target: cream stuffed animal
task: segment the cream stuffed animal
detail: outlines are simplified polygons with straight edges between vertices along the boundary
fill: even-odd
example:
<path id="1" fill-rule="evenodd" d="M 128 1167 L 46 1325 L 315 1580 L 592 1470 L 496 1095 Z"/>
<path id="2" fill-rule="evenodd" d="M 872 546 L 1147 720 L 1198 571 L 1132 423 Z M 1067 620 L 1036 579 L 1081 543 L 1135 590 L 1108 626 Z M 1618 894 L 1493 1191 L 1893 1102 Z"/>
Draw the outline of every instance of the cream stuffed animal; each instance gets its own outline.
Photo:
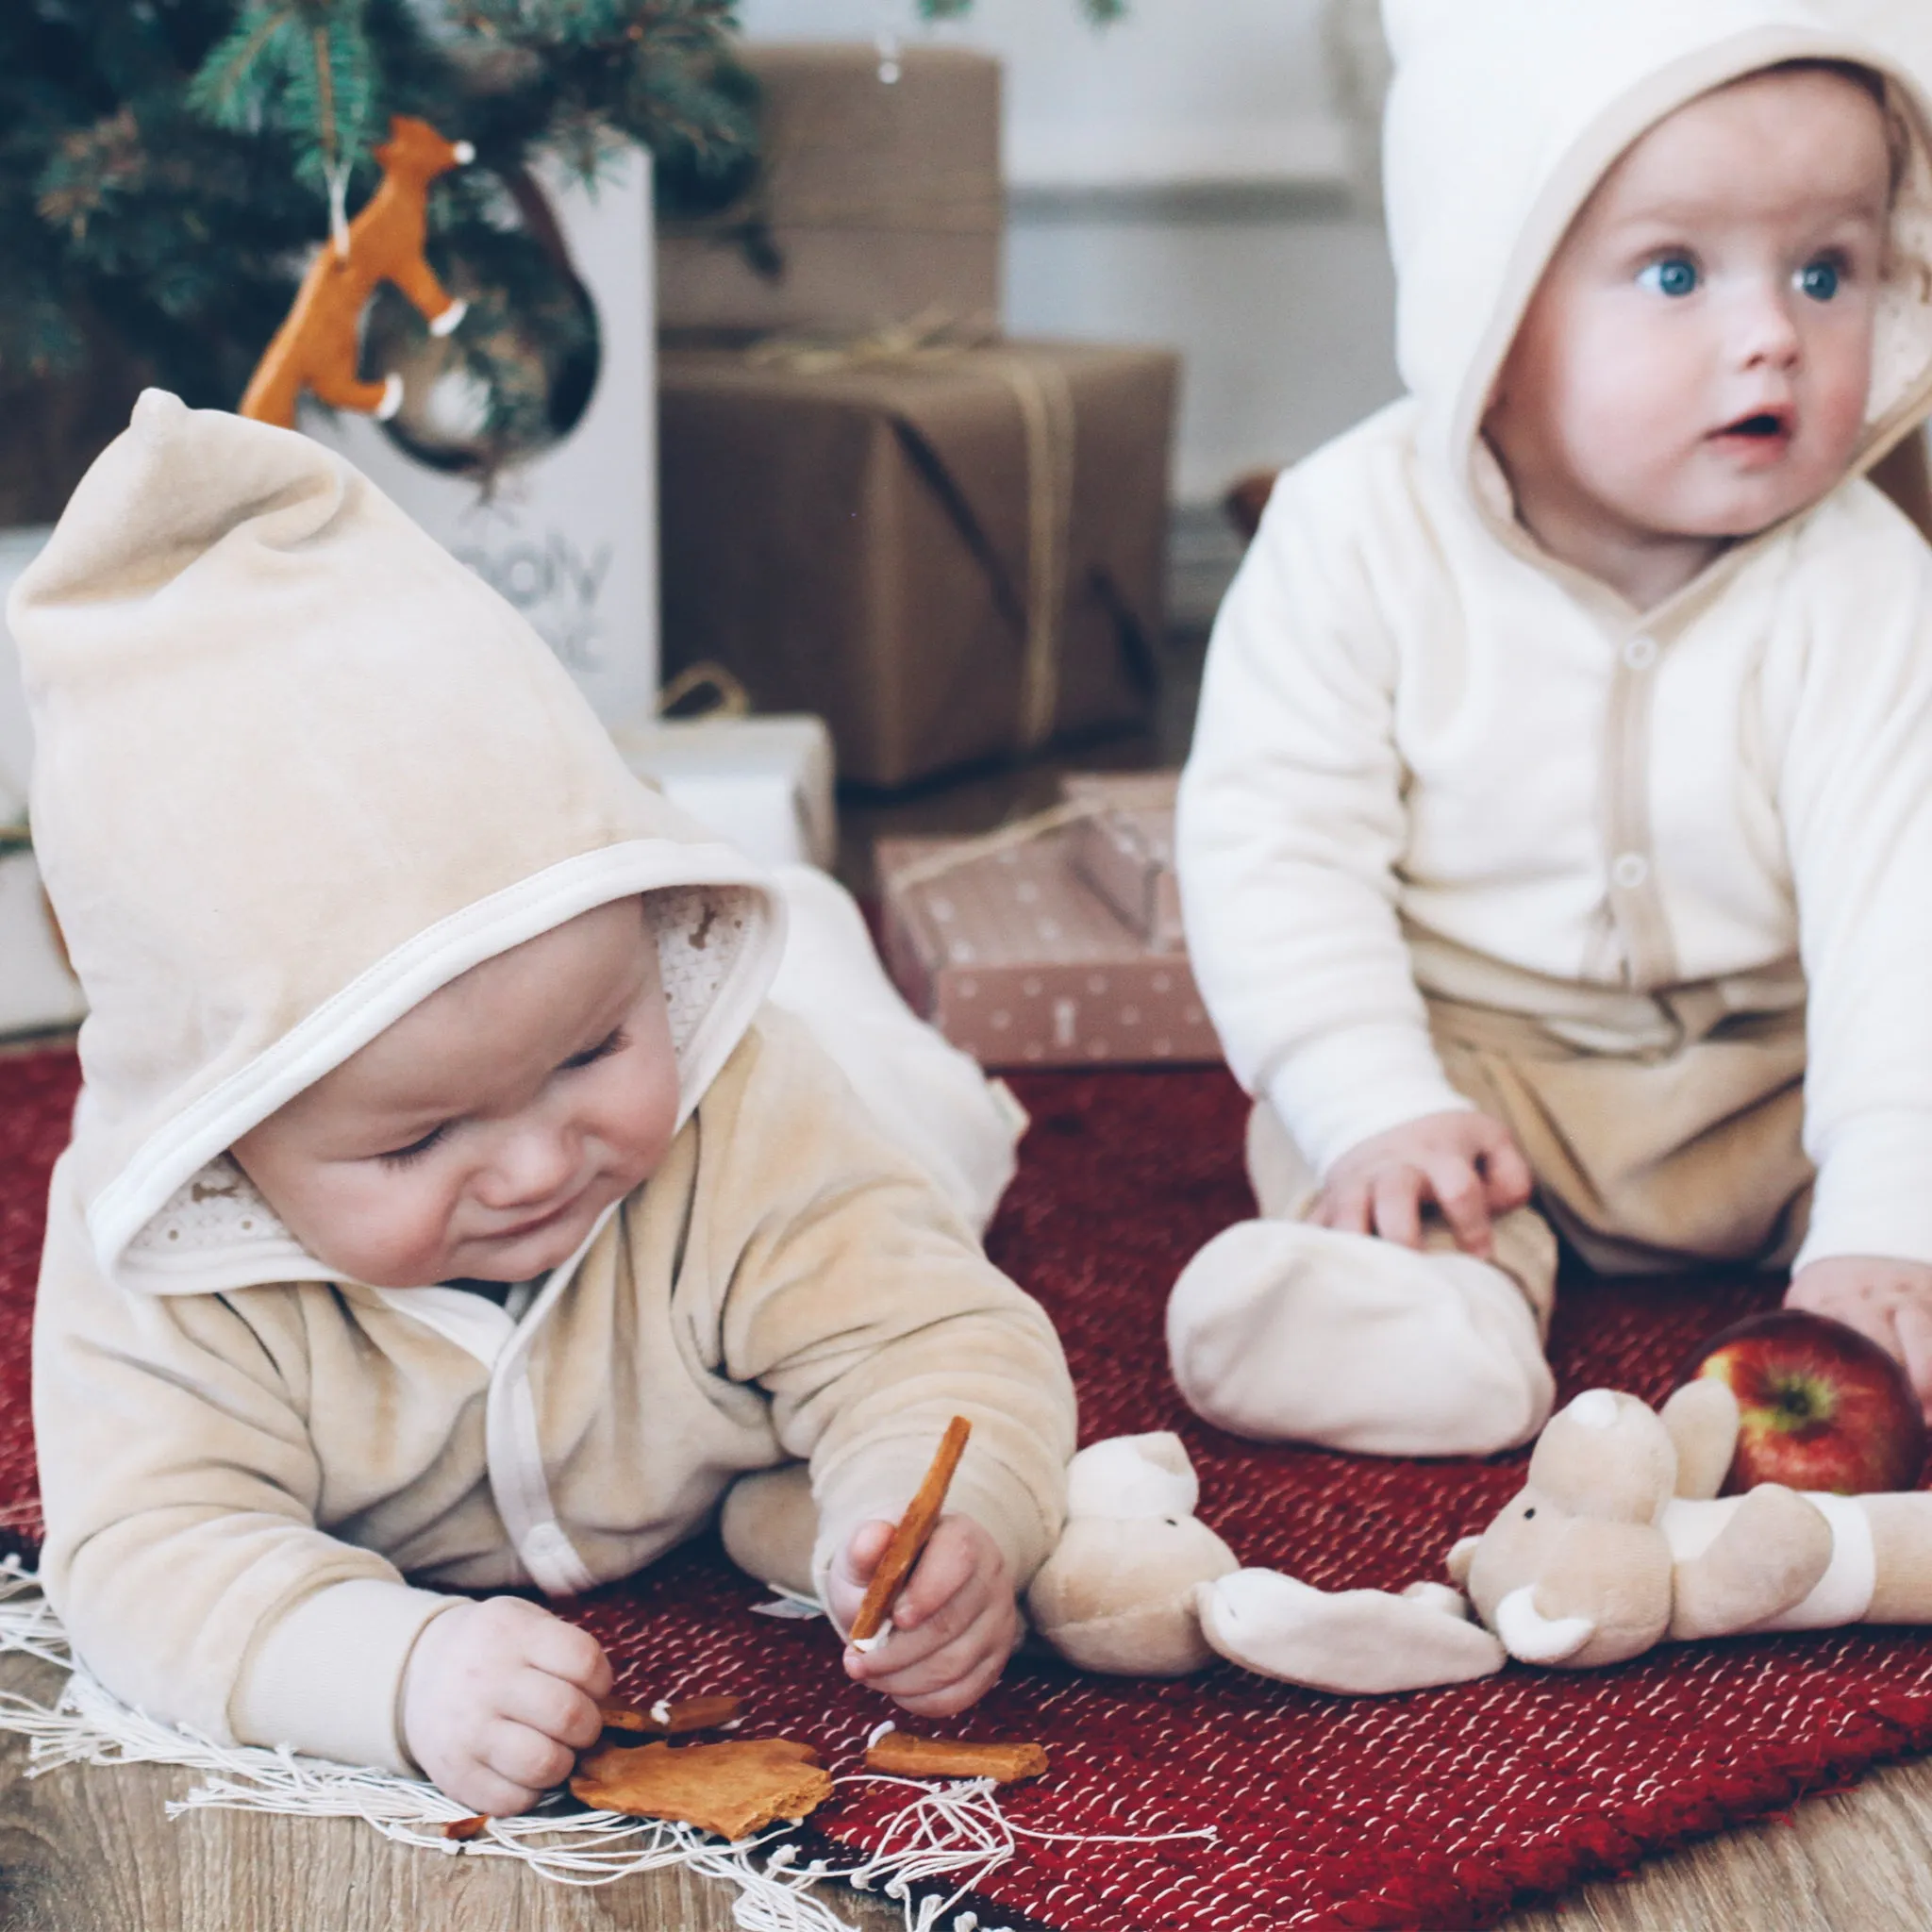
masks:
<path id="1" fill-rule="evenodd" d="M 1500 1669 L 1504 1656 L 1493 1636 L 1465 1619 L 1461 1595 L 1441 1585 L 1418 1585 L 1404 1598 L 1368 1591 L 1326 1594 L 1274 1573 L 1242 1569 L 1224 1541 L 1195 1517 L 1199 1483 L 1179 1438 L 1163 1432 L 1105 1441 L 1078 1453 L 1068 1466 L 1069 1519 L 1059 1542 L 1030 1586 L 1026 1607 L 1034 1633 L 1076 1667 L 1107 1674 L 1178 1677 L 1210 1663 L 1216 1652 L 1266 1674 L 1323 1685 L 1324 1677 L 1310 1674 L 1310 1638 L 1319 1628 L 1330 1689 L 1413 1689 L 1417 1633 L 1427 1638 L 1432 1683 Z"/>
<path id="2" fill-rule="evenodd" d="M 1221 1538 L 1194 1516 L 1200 1487 L 1184 1447 L 1176 1436 L 1163 1432 L 1106 1440 L 1076 1454 L 1068 1468 L 1068 1523 L 1055 1552 L 1036 1575 L 1028 1591 L 1027 1611 L 1035 1631 L 1076 1667 L 1110 1674 L 1174 1676 L 1187 1674 L 1213 1659 L 1202 1636 L 1194 1604 L 1195 1589 L 1240 1569 L 1238 1560 Z"/>
<path id="3" fill-rule="evenodd" d="M 1194 1603 L 1205 1639 L 1228 1659 L 1275 1678 L 1339 1692 L 1386 1692 L 1449 1684 L 1502 1668 L 1507 1659 L 1579 1669 L 1631 1658 L 1657 1642 L 1763 1631 L 1932 1622 L 1932 1494 L 1918 1492 L 1840 1497 L 1761 1485 L 1740 1497 L 1716 1496 L 1731 1460 L 1739 1424 L 1735 1400 L 1719 1382 L 1700 1378 L 1677 1392 L 1659 1414 L 1630 1395 L 1597 1389 L 1578 1396 L 1546 1425 L 1529 1463 L 1526 1485 L 1479 1537 L 1465 1539 L 1449 1553 L 1448 1573 L 1461 1590 L 1424 1584 L 1400 1596 L 1379 1591 L 1321 1592 L 1273 1573 L 1243 1571 L 1197 1586 Z"/>

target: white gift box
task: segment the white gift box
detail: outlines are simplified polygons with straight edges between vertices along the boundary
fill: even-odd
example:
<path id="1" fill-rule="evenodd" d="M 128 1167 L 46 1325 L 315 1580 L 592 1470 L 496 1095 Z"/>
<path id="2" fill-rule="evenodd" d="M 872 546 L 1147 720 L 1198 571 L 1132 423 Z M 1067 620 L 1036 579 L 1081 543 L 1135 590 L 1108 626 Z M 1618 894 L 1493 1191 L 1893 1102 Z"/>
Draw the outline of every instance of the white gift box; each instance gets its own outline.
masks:
<path id="1" fill-rule="evenodd" d="M 677 806 L 763 865 L 804 863 L 829 869 L 836 854 L 837 825 L 834 800 L 834 754 L 829 733 L 823 720 L 807 714 L 656 722 L 615 729 L 612 735 L 628 766 Z"/>
<path id="2" fill-rule="evenodd" d="M 5 619 L 6 601 L 16 580 L 51 535 L 51 526 L 0 526 L 0 830 L 18 829 L 25 824 L 32 740 L 16 649 Z"/>
<path id="3" fill-rule="evenodd" d="M 0 1037 L 73 1026 L 84 1016 L 84 1002 L 56 938 L 32 852 L 9 843 L 0 843 Z M 15 647 L 4 620 L 5 602 L 14 581 L 43 544 L 49 532 L 45 527 L 25 526 L 0 529 L 0 836 L 25 830 L 32 741 Z"/>
<path id="4" fill-rule="evenodd" d="M 58 941 L 32 852 L 19 848 L 0 852 L 0 1037 L 73 1027 L 85 1016 L 85 1001 Z"/>

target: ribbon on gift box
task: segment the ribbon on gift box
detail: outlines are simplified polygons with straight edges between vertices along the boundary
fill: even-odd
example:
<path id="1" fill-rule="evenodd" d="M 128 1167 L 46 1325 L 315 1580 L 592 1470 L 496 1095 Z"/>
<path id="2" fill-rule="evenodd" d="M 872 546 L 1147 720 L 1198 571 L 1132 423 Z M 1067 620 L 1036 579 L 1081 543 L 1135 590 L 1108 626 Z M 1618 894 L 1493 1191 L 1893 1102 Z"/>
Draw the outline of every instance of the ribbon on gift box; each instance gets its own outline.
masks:
<path id="1" fill-rule="evenodd" d="M 1051 738 L 1058 705 L 1076 441 L 1076 416 L 1071 384 L 1059 364 L 941 311 L 928 311 L 907 322 L 851 336 L 779 336 L 755 343 L 743 353 L 749 364 L 811 377 L 869 370 L 977 369 L 1003 381 L 1019 412 L 1024 441 L 1028 533 L 1026 591 L 1022 605 L 1024 640 L 1018 725 L 1021 749 L 1036 752 Z M 1012 604 L 1015 600 L 997 552 L 961 492 L 946 488 L 941 495 L 966 540 Z M 930 472 L 943 478 L 944 464 L 920 439 Z M 902 425 L 902 434 L 917 437 L 910 425 Z"/>
<path id="2" fill-rule="evenodd" d="M 725 667 L 707 658 L 687 667 L 660 687 L 657 704 L 658 716 L 667 718 L 675 714 L 688 723 L 702 720 L 732 720 L 749 717 L 754 709 L 746 685 Z M 690 709 L 680 710 L 692 697 L 703 696 L 706 701 Z"/>
<path id="3" fill-rule="evenodd" d="M 1070 800 L 1010 823 L 894 870 L 891 883 L 896 890 L 908 891 L 935 881 L 974 862 L 1031 843 L 1078 823 L 1100 816 L 1108 807 L 1103 799 Z"/>

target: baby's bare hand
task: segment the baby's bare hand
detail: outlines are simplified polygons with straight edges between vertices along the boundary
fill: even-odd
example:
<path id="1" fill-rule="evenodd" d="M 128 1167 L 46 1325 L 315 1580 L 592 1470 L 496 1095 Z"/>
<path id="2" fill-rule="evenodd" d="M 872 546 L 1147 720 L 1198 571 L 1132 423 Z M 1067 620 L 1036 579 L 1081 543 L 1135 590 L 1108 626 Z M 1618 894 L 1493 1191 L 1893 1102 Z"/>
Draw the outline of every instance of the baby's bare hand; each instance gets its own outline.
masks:
<path id="1" fill-rule="evenodd" d="M 1311 1219 L 1318 1224 L 1341 1231 L 1379 1236 L 1411 1248 L 1421 1247 L 1424 1208 L 1437 1207 L 1461 1249 L 1485 1260 L 1492 1256 L 1492 1219 L 1526 1205 L 1533 1186 L 1529 1165 L 1505 1126 L 1478 1111 L 1447 1111 L 1417 1119 L 1363 1141 L 1343 1155 L 1330 1171 Z"/>
<path id="2" fill-rule="evenodd" d="M 523 1599 L 496 1598 L 443 1611 L 421 1632 L 409 1659 L 402 1690 L 405 1741 L 416 1761 L 444 1793 L 479 1813 L 501 1817 L 522 1812 L 570 1774 L 576 1752 L 596 1742 L 602 1731 L 597 1704 L 611 1689 L 611 1672 L 601 1647 L 586 1633 Z"/>
<path id="3" fill-rule="evenodd" d="M 1811 1262 L 1795 1274 L 1785 1298 L 1786 1306 L 1838 1319 L 1877 1341 L 1905 1365 L 1922 1407 L 1932 1420 L 1932 1265 L 1883 1257 L 1836 1257 Z"/>
<path id="4" fill-rule="evenodd" d="M 920 1716 L 948 1716 L 969 1707 L 997 1680 L 1020 1636 L 1013 1579 L 1006 1557 L 992 1538 L 970 1516 L 943 1516 L 891 1611 L 884 1641 L 868 1654 L 848 1645 L 843 1661 L 849 1676 L 890 1696 L 907 1710 Z M 849 1625 L 893 1530 L 891 1523 L 872 1522 L 857 1530 L 834 1567 L 829 1583 L 831 1607 L 842 1628 Z"/>

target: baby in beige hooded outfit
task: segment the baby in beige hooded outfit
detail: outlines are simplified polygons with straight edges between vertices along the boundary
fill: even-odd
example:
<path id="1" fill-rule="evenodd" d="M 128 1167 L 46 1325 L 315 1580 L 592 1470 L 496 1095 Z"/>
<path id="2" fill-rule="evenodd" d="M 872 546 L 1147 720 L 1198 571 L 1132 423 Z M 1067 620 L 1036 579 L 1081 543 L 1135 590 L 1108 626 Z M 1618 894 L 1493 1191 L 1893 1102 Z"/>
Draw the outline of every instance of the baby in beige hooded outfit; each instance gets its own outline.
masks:
<path id="1" fill-rule="evenodd" d="M 1384 0 L 1397 61 L 1385 147 L 1406 398 L 1286 475 L 1217 624 L 1176 841 L 1191 950 L 1233 1067 L 1257 1095 L 1248 1153 L 1263 1215 L 1210 1243 L 1176 1285 L 1168 1325 L 1176 1378 L 1200 1411 L 1236 1430 L 1388 1454 L 1486 1454 L 1534 1435 L 1554 1393 L 1543 1354 L 1560 1234 L 1607 1271 L 1793 1264 L 1792 1302 L 1856 1323 L 1902 1357 L 1932 1407 L 1932 557 L 1863 474 L 1932 408 L 1932 166 L 1919 0 Z"/>
<path id="2" fill-rule="evenodd" d="M 562 1596 L 632 1572 L 721 1516 L 727 1548 L 761 1579 L 821 1599 L 841 1629 L 952 1414 L 975 1425 L 944 1520 L 877 1649 L 845 1668 L 915 1712 L 961 1709 L 996 1678 L 1017 1635 L 1015 1598 L 1059 1534 L 1074 1406 L 1058 1345 L 1041 1309 L 993 1268 L 927 1173 L 887 1141 L 799 1021 L 762 1002 L 783 942 L 783 907 L 760 874 L 632 779 L 567 676 L 525 625 L 340 459 L 305 438 L 149 393 L 82 485 L 10 607 L 36 724 L 35 841 L 89 1004 L 74 1137 L 54 1175 L 35 1333 L 35 1417 L 47 1522 L 43 1578 L 86 1665 L 123 1699 L 215 1736 L 424 1773 L 479 1812 L 521 1809 L 595 1737 L 608 1664 L 585 1634 L 527 1600 L 451 1595 L 531 1586 Z"/>

